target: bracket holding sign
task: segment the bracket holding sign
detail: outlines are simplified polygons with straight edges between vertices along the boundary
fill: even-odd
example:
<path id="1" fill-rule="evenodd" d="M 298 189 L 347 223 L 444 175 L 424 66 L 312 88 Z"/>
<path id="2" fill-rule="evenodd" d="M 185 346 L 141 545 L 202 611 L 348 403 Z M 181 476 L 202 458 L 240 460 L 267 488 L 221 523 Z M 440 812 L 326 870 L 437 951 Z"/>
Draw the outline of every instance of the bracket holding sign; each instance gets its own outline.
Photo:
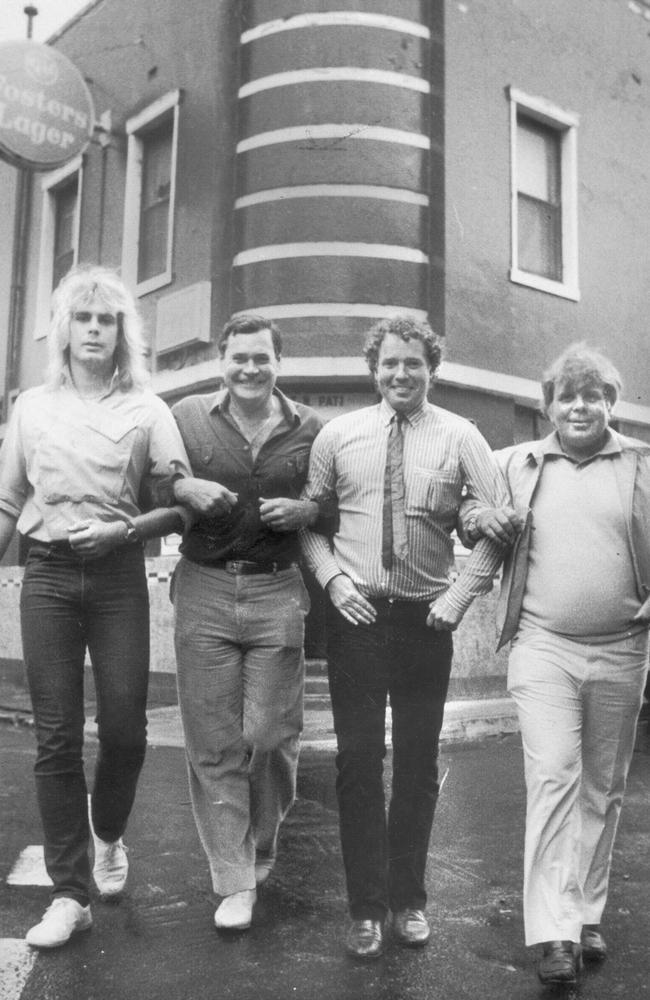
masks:
<path id="1" fill-rule="evenodd" d="M 84 151 L 94 133 L 95 115 L 92 97 L 80 72 L 68 58 L 54 48 L 27 40 L 0 43 L 0 157 L 18 167 L 33 171 L 48 171 L 61 167 Z"/>

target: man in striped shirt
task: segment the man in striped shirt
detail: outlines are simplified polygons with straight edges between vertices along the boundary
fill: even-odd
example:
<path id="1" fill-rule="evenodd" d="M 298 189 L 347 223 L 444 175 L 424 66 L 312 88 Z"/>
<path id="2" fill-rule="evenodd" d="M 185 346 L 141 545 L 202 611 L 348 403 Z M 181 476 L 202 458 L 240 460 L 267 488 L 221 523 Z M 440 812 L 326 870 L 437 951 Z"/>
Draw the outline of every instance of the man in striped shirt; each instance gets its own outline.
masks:
<path id="1" fill-rule="evenodd" d="M 306 561 L 328 594 L 328 672 L 338 746 L 337 783 L 342 849 L 352 923 L 347 936 L 346 951 L 355 958 L 372 959 L 383 954 L 385 917 L 392 910 L 393 935 L 401 945 L 423 946 L 431 933 L 424 914 L 426 857 L 438 791 L 438 744 L 452 659 L 452 633 L 475 596 L 489 592 L 504 549 L 487 538 L 477 544 L 458 578 L 450 582 L 454 561 L 452 536 L 465 487 L 492 508 L 504 508 L 507 500 L 505 485 L 487 444 L 471 422 L 430 404 L 426 398 L 440 361 L 440 342 L 428 325 L 405 315 L 380 322 L 370 332 L 364 354 L 382 399 L 380 404 L 334 418 L 319 434 L 312 448 L 308 481 L 303 495 L 318 502 L 337 500 L 340 524 L 330 545 L 325 537 L 304 529 L 301 540 Z M 393 758 L 392 799 L 386 821 L 383 781 L 386 698 L 391 702 Z M 502 532 L 514 536 L 516 527 L 503 512 Z M 385 470 L 389 451 L 394 467 Z M 397 460 L 392 443 L 398 438 Z"/>

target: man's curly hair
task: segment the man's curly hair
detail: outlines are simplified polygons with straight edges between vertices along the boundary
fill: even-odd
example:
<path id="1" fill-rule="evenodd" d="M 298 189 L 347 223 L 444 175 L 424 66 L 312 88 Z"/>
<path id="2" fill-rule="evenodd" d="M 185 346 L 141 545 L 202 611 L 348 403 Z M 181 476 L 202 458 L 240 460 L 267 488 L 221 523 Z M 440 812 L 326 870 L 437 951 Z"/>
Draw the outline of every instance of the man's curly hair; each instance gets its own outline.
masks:
<path id="1" fill-rule="evenodd" d="M 364 348 L 364 357 L 373 376 L 377 371 L 380 348 L 386 336 L 393 334 L 407 342 L 411 340 L 419 340 L 423 345 L 426 360 L 432 375 L 436 374 L 440 364 L 442 353 L 442 339 L 435 333 L 427 322 L 406 314 L 400 314 L 380 321 L 372 327 L 367 336 Z"/>

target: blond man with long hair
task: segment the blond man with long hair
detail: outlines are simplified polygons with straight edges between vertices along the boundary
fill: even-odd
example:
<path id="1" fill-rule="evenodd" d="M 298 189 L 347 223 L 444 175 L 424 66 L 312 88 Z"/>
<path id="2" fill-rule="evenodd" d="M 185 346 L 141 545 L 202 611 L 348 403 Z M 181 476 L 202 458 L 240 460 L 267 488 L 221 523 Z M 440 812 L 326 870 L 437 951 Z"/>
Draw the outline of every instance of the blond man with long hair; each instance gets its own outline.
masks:
<path id="1" fill-rule="evenodd" d="M 37 797 L 43 827 L 45 862 L 52 884 L 52 901 L 41 922 L 27 931 L 27 943 L 45 949 L 65 944 L 74 933 L 91 928 L 89 845 L 94 842 L 94 881 L 101 896 L 116 897 L 123 891 L 129 867 L 123 838 L 146 748 L 146 704 L 149 663 L 149 608 L 142 541 L 180 528 L 181 510 L 170 506 L 174 479 L 189 472 L 185 450 L 168 407 L 145 386 L 146 373 L 141 325 L 133 298 L 117 274 L 101 267 L 86 267 L 70 271 L 55 292 L 49 340 L 50 361 L 46 384 L 20 393 L 0 455 L 0 557 L 4 555 L 15 529 L 26 539 L 28 550 L 21 596 L 21 619 L 24 661 L 33 706 L 37 744 L 35 771 Z M 97 696 L 99 749 L 89 811 L 83 761 L 84 665 L 86 651 L 91 659 Z"/>

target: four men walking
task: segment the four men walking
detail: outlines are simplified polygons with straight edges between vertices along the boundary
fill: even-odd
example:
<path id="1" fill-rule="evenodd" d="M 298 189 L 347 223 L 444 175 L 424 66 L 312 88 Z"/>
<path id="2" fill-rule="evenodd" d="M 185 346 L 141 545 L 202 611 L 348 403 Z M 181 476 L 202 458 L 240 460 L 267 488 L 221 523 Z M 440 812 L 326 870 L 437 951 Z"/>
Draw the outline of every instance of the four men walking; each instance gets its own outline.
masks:
<path id="1" fill-rule="evenodd" d="M 526 942 L 543 945 L 538 974 L 544 983 L 574 983 L 583 958 L 601 960 L 607 952 L 601 926 L 614 840 L 646 677 L 650 589 L 650 446 L 618 434 L 608 426 L 621 381 L 608 359 L 582 345 L 573 345 L 553 364 L 542 383 L 546 410 L 555 431 L 548 437 L 493 454 L 472 423 L 428 402 L 440 358 L 440 341 L 426 323 L 404 315 L 381 322 L 369 332 L 364 354 L 380 399 L 376 405 L 335 418 L 324 427 L 316 411 L 290 401 L 276 387 L 282 352 L 279 330 L 262 316 L 241 316 L 226 324 L 220 345 L 224 391 L 185 399 L 172 408 L 177 427 L 135 386 L 120 353 L 120 337 L 128 342 L 122 286 L 100 272 L 74 296 L 57 332 L 63 364 L 49 393 L 68 393 L 85 429 L 84 404 L 115 419 L 115 399 L 133 399 L 161 424 L 146 427 L 151 454 L 141 469 L 161 507 L 142 514 L 131 496 L 115 499 L 102 479 L 90 522 L 74 523 L 81 501 L 65 481 L 52 501 L 43 493 L 56 470 L 20 472 L 34 447 L 20 405 L 2 454 L 0 493 L 6 548 L 18 515 L 30 518 L 29 590 L 37 557 L 76 575 L 127 559 L 130 543 L 183 523 L 185 531 L 172 584 L 179 693 L 192 806 L 219 903 L 213 920 L 220 930 L 245 930 L 251 924 L 257 889 L 275 866 L 280 825 L 294 800 L 304 691 L 304 620 L 310 604 L 298 564 L 303 559 L 327 594 L 327 660 L 337 746 L 336 766 L 341 842 L 351 920 L 345 947 L 351 956 L 368 961 L 383 954 L 389 913 L 393 937 L 401 946 L 418 947 L 427 943 L 425 868 L 438 791 L 438 745 L 452 661 L 452 632 L 475 597 L 488 592 L 505 553 L 506 561 L 499 610 L 500 645 L 512 641 L 507 684 L 517 705 L 524 748 L 527 800 L 524 890 Z M 76 881 L 64 882 L 57 804 L 41 802 L 56 905 L 27 938 L 36 947 L 55 947 L 92 923 L 88 903 L 87 820 L 77 737 L 84 643 L 90 650 L 102 699 L 112 675 L 88 624 L 76 640 L 69 681 L 75 697 Z M 120 891 L 127 876 L 122 837 L 131 801 L 116 827 L 99 800 L 92 803 L 96 854 L 119 845 L 107 879 Z M 39 640 L 25 634 L 25 646 L 39 733 L 38 779 L 43 786 L 49 725 L 39 710 Z M 387 811 L 383 780 L 388 700 L 392 718 L 392 789 Z M 454 579 L 453 531 L 475 548 Z M 51 504 L 61 509 L 62 524 L 51 522 Z M 95 358 L 108 336 L 103 367 Z M 141 718 L 136 777 L 143 753 Z"/>

